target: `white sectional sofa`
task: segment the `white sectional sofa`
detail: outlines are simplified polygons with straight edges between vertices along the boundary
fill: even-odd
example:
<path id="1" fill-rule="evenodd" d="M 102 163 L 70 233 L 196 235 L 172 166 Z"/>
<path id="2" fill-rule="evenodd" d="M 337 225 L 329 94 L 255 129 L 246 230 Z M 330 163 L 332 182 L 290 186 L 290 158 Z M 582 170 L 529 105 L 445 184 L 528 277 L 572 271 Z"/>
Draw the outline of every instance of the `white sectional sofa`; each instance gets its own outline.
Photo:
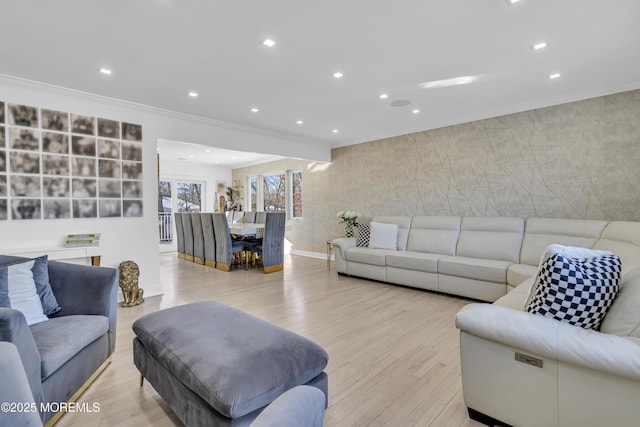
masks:
<path id="1" fill-rule="evenodd" d="M 622 258 L 623 274 L 640 264 L 639 248 L 640 222 L 535 218 L 493 217 L 422 216 L 374 216 L 373 221 L 399 226 L 396 249 L 376 249 L 356 246 L 356 238 L 341 238 L 333 241 L 337 269 L 339 274 L 359 277 L 457 295 L 492 302 L 504 295 L 536 273 L 540 257 L 547 246 L 554 243 L 565 245 L 610 250 Z"/>
<path id="2" fill-rule="evenodd" d="M 533 276 L 492 304 L 473 303 L 463 308 L 456 316 L 456 325 L 460 330 L 461 369 L 464 400 L 471 417 L 488 425 L 539 426 L 556 427 L 637 426 L 640 422 L 640 299 L 640 223 L 613 222 L 606 225 L 593 245 L 597 249 L 607 249 L 622 258 L 622 277 L 619 291 L 598 330 L 589 330 L 542 316 L 526 313 L 525 308 L 534 280 Z M 594 222 L 587 227 L 594 233 L 600 225 Z M 593 240 L 589 237 L 582 236 L 583 247 Z"/>

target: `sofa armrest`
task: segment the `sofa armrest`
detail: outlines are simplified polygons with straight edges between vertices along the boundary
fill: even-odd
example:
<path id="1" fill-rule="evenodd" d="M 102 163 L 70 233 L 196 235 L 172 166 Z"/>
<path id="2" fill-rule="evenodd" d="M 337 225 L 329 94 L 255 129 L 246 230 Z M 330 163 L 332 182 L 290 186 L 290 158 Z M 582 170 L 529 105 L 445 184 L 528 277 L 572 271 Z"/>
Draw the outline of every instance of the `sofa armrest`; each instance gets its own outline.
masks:
<path id="1" fill-rule="evenodd" d="M 71 315 L 101 315 L 109 318 L 109 328 L 111 351 L 115 349 L 116 320 L 117 314 L 118 270 L 113 268 L 97 267 L 59 262 L 49 262 L 49 279 L 54 294 L 62 310 L 49 317 L 57 317 Z"/>
<path id="2" fill-rule="evenodd" d="M 43 393 L 41 383 L 41 357 L 30 329 L 22 312 L 9 308 L 0 308 L 0 341 L 11 342 L 16 346 L 30 386 L 35 402 L 39 405 L 43 398 Z"/>
<path id="3" fill-rule="evenodd" d="M 456 315 L 456 328 L 479 337 L 523 350 L 545 358 L 609 374 L 640 381 L 640 339 L 613 335 L 585 329 L 552 319 L 509 308 L 488 304 L 469 304 Z"/>
<path id="4" fill-rule="evenodd" d="M 336 257 L 339 256 L 342 260 L 346 260 L 346 251 L 351 248 L 356 246 L 356 238 L 339 238 L 332 241 L 332 246 L 338 250 L 335 251 Z"/>

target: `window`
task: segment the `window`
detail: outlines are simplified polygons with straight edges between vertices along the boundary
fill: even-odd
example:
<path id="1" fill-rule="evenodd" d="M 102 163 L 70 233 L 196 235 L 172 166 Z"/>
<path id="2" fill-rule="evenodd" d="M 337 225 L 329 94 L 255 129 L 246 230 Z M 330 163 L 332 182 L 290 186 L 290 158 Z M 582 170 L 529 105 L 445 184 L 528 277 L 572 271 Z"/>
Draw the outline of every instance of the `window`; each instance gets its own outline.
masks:
<path id="1" fill-rule="evenodd" d="M 285 174 L 279 173 L 268 175 L 263 176 L 263 201 L 264 211 L 269 212 L 278 212 L 285 211 L 286 206 L 285 201 L 286 201 L 285 192 Z"/>
<path id="2" fill-rule="evenodd" d="M 303 203 L 302 194 L 303 186 L 302 175 L 302 171 L 291 171 L 289 174 L 290 178 L 291 188 L 290 192 L 291 196 L 291 218 L 302 218 L 303 214 Z"/>
<path id="3" fill-rule="evenodd" d="M 254 212 L 257 211 L 258 201 L 258 194 L 257 177 L 249 177 L 248 179 L 249 197 L 248 204 L 249 210 Z"/>
<path id="4" fill-rule="evenodd" d="M 177 185 L 177 196 L 178 212 L 201 212 L 201 184 L 178 182 Z"/>

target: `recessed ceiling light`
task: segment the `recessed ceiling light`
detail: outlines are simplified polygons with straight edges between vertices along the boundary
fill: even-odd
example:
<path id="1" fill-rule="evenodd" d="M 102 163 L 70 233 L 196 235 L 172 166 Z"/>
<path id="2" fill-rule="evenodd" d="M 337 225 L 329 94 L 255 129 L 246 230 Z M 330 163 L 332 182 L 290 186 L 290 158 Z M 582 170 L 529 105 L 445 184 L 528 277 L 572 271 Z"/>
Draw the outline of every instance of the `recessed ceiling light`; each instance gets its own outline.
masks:
<path id="1" fill-rule="evenodd" d="M 332 76 L 338 79 L 343 77 L 343 73 L 339 72 L 335 72 Z"/>
<path id="2" fill-rule="evenodd" d="M 265 38 L 261 43 L 266 46 L 268 47 L 272 47 L 275 46 L 276 42 L 274 40 L 267 38 Z"/>
<path id="3" fill-rule="evenodd" d="M 521 0 L 507 0 L 507 4 L 510 5 L 514 4 L 520 1 Z"/>
<path id="4" fill-rule="evenodd" d="M 380 99 L 387 99 L 389 95 L 385 93 L 381 94 L 379 96 Z"/>
<path id="5" fill-rule="evenodd" d="M 194 158 L 194 155 L 189 155 L 189 158 Z"/>
<path id="6" fill-rule="evenodd" d="M 259 109 L 257 108 L 251 108 L 251 109 L 250 111 L 254 113 L 260 112 L 259 111 Z"/>
<path id="7" fill-rule="evenodd" d="M 562 75 L 559 73 L 554 73 L 549 75 L 549 79 L 556 79 L 560 77 Z"/>
<path id="8" fill-rule="evenodd" d="M 337 129 L 334 129 L 333 128 L 332 133 L 336 134 L 339 133 L 339 130 Z"/>
<path id="9" fill-rule="evenodd" d="M 416 109 L 412 110 L 412 113 L 415 114 L 419 114 L 420 112 L 420 110 L 419 109 Z"/>
<path id="10" fill-rule="evenodd" d="M 541 43 L 537 43 L 531 46 L 533 50 L 538 50 L 546 48 L 547 46 L 546 42 L 539 42 Z"/>
<path id="11" fill-rule="evenodd" d="M 194 98 L 198 97 L 198 93 L 194 91 L 190 91 L 187 95 L 191 97 Z"/>
<path id="12" fill-rule="evenodd" d="M 112 74 L 112 70 L 108 68 L 102 67 L 100 68 L 99 69 L 100 73 L 107 75 L 111 75 Z"/>
<path id="13" fill-rule="evenodd" d="M 477 80 L 478 80 L 478 76 L 462 76 L 460 77 L 426 82 L 418 84 L 418 86 L 424 89 L 437 88 L 452 86 L 469 84 Z"/>
<path id="14" fill-rule="evenodd" d="M 297 119 L 296 124 L 301 125 L 304 123 L 302 120 L 298 120 Z"/>
<path id="15" fill-rule="evenodd" d="M 212 151 L 210 149 L 206 149 L 205 152 L 209 153 Z"/>

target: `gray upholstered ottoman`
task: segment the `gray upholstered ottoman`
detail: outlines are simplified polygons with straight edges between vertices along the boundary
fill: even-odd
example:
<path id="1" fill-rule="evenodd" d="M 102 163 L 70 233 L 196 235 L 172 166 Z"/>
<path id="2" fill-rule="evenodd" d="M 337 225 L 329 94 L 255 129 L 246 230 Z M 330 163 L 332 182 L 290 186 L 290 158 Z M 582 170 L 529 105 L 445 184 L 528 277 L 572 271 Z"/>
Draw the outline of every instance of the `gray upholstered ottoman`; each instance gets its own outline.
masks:
<path id="1" fill-rule="evenodd" d="M 143 316 L 132 325 L 135 335 L 133 346 L 134 363 L 140 372 L 163 398 L 186 426 L 248 426 L 264 407 L 290 388 L 304 384 L 315 386 L 327 395 L 328 377 L 323 371 L 328 361 L 328 355 L 322 348 L 308 339 L 228 306 L 210 300 L 171 308 Z"/>

